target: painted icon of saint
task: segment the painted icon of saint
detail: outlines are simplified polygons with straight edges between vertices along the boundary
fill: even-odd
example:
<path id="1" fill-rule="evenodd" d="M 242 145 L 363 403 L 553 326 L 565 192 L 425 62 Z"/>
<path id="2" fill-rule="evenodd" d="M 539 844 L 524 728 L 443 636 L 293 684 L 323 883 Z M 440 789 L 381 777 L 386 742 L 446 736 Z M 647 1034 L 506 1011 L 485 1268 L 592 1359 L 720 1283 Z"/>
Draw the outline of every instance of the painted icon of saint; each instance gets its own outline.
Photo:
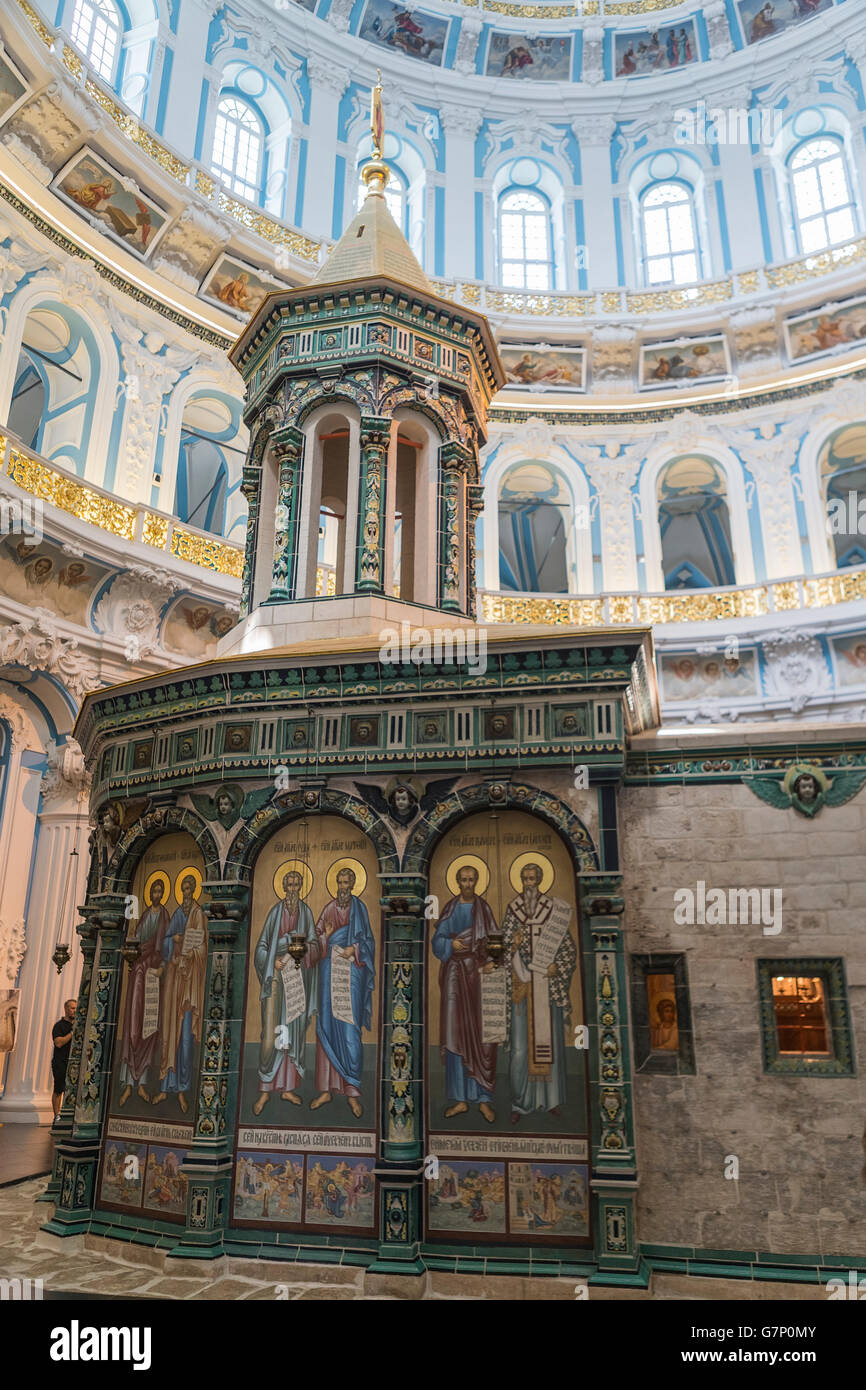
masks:
<path id="1" fill-rule="evenodd" d="M 280 1092 L 281 1098 L 299 1106 L 302 1102 L 297 1092 L 303 1077 L 308 1020 L 316 1009 L 316 968 L 302 963 L 303 1002 L 299 1012 L 289 1019 L 287 1009 L 287 995 L 280 975 L 287 965 L 296 968 L 288 952 L 293 935 L 303 936 L 309 944 L 315 942 L 315 924 L 311 910 L 301 897 L 304 884 L 304 874 L 297 868 L 287 870 L 282 879 L 283 899 L 272 907 L 267 916 L 255 950 L 254 964 L 260 983 L 261 1018 L 262 1024 L 258 1076 L 259 1095 L 253 1107 L 255 1114 L 259 1115 L 273 1092 Z"/>
<path id="2" fill-rule="evenodd" d="M 495 968 L 487 953 L 487 937 L 498 930 L 494 915 L 485 899 L 477 894 L 478 869 L 470 863 L 458 868 L 456 876 L 459 893 L 445 904 L 433 936 L 432 949 L 440 963 L 440 1047 L 446 1075 L 446 1119 L 467 1112 L 471 1104 L 478 1104 L 480 1112 L 489 1124 L 496 1120 L 492 1103 L 495 1084 L 497 1044 L 483 1041 L 481 975 Z"/>
<path id="3" fill-rule="evenodd" d="M 370 1029 L 372 1022 L 372 1003 L 375 975 L 375 944 L 366 907 L 354 891 L 357 880 L 356 870 L 345 864 L 336 874 L 336 895 L 324 908 L 315 926 L 316 936 L 309 953 L 310 965 L 318 967 L 315 1082 L 318 1094 L 310 1106 L 314 1110 L 330 1102 L 335 1094 L 344 1095 L 354 1116 L 362 1115 L 361 1093 L 363 1062 L 362 1029 Z M 348 962 L 348 988 L 343 990 L 347 970 L 338 958 Z"/>
<path id="4" fill-rule="evenodd" d="M 151 1101 L 145 1085 L 157 1056 L 160 1040 L 158 1027 L 152 1027 L 153 1017 L 145 1021 L 149 970 L 161 973 L 164 939 L 169 927 L 169 915 L 162 901 L 166 891 L 164 877 L 155 875 L 149 889 L 149 905 L 139 919 L 135 936 L 141 946 L 140 956 L 129 969 L 122 1033 L 120 1081 L 122 1090 L 118 1104 L 125 1105 L 134 1089 L 143 1101 Z"/>
<path id="5" fill-rule="evenodd" d="M 181 882 L 181 903 L 170 920 L 162 945 L 162 1047 L 160 1069 L 160 1092 L 153 1099 L 153 1105 L 161 1104 L 169 1093 L 177 1094 L 182 1112 L 188 1109 L 187 1095 L 195 1080 L 193 1067 L 197 1044 L 201 1040 L 207 961 L 207 925 L 203 910 L 194 897 L 197 886 L 197 877 L 190 873 L 184 875 Z"/>
<path id="6" fill-rule="evenodd" d="M 541 890 L 544 874 L 544 865 L 527 861 L 520 869 L 521 892 L 509 903 L 502 928 L 510 965 L 510 1078 L 512 1123 L 518 1123 L 521 1116 L 541 1110 L 559 1116 L 566 1099 L 566 1027 L 569 1021 L 571 980 L 577 964 L 576 946 L 568 928 L 569 908 Z"/>

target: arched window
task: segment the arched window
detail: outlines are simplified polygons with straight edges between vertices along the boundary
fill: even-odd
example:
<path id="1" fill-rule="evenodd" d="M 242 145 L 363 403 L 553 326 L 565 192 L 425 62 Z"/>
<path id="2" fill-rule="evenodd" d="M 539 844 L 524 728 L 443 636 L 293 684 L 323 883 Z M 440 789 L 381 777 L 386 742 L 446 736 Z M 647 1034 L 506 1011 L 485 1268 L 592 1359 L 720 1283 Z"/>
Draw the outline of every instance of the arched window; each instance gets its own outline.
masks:
<path id="1" fill-rule="evenodd" d="M 346 561 L 346 529 L 349 509 L 350 433 L 347 422 L 338 417 L 318 430 L 319 456 L 321 463 L 319 471 L 318 536 L 315 576 L 315 595 L 331 595 L 352 592 L 354 575 Z"/>
<path id="2" fill-rule="evenodd" d="M 222 534 L 225 519 L 226 489 L 228 472 L 224 456 L 218 444 L 184 427 L 181 434 L 180 455 L 178 466 L 175 511 L 180 520 L 203 530 Z"/>
<path id="3" fill-rule="evenodd" d="M 834 434 L 824 447 L 821 456 L 821 478 L 825 496 L 829 530 L 832 538 L 835 563 L 837 568 L 866 564 L 866 424 L 861 423 L 845 427 Z"/>
<path id="4" fill-rule="evenodd" d="M 183 410 L 175 490 L 174 511 L 180 520 L 200 529 L 221 535 L 225 533 L 227 503 L 232 475 L 236 478 L 244 457 L 244 450 L 238 447 L 237 430 L 237 406 L 221 397 L 200 391 L 188 400 Z"/>
<path id="5" fill-rule="evenodd" d="M 540 462 L 529 461 L 515 465 L 503 477 L 499 497 L 499 564 L 501 589 L 520 592 L 569 593 L 569 541 L 573 528 L 571 498 L 563 482 L 551 468 Z"/>
<path id="6" fill-rule="evenodd" d="M 640 197 L 640 220 L 645 284 L 650 285 L 691 284 L 699 278 L 699 255 L 693 194 L 686 184 L 678 182 L 668 182 L 651 185 Z"/>
<path id="7" fill-rule="evenodd" d="M 75 0 L 70 31 L 71 42 L 80 52 L 100 77 L 110 82 L 114 76 L 122 26 L 118 10 L 111 0 Z"/>
<path id="8" fill-rule="evenodd" d="M 499 202 L 499 248 L 501 284 L 505 287 L 532 290 L 550 290 L 554 286 L 550 206 L 543 194 L 525 189 L 511 189 L 503 194 Z"/>
<path id="9" fill-rule="evenodd" d="M 26 446 L 34 450 L 38 449 L 39 435 L 45 410 L 47 397 L 45 382 L 37 364 L 38 358 L 22 346 L 18 361 L 8 417 L 8 428 L 19 437 Z"/>
<path id="10" fill-rule="evenodd" d="M 84 474 L 100 376 L 100 358 L 93 332 L 82 315 L 67 306 L 44 303 L 30 310 L 25 321 L 7 420 L 8 426 L 29 447 L 66 468 Z"/>
<path id="11" fill-rule="evenodd" d="M 716 463 L 701 456 L 688 456 L 676 460 L 667 465 L 659 477 L 657 493 L 664 579 L 666 590 L 727 586 L 736 582 L 724 473 Z"/>
<path id="12" fill-rule="evenodd" d="M 231 190 L 249 201 L 257 201 L 260 195 L 261 175 L 264 140 L 264 131 L 261 121 L 251 105 L 234 96 L 226 96 L 220 100 L 217 111 L 211 167 L 216 174 Z"/>
<path id="13" fill-rule="evenodd" d="M 407 230 L 407 187 L 404 179 L 398 171 L 391 167 L 389 180 L 384 191 L 385 202 L 394 220 L 404 234 Z M 367 189 L 362 176 L 362 170 L 359 169 L 357 207 L 360 209 L 367 195 Z"/>
<path id="14" fill-rule="evenodd" d="M 843 146 L 840 140 L 822 135 L 804 142 L 789 159 L 790 184 L 794 218 L 800 251 L 805 255 L 854 238 L 857 234 L 857 211 L 847 167 Z"/>

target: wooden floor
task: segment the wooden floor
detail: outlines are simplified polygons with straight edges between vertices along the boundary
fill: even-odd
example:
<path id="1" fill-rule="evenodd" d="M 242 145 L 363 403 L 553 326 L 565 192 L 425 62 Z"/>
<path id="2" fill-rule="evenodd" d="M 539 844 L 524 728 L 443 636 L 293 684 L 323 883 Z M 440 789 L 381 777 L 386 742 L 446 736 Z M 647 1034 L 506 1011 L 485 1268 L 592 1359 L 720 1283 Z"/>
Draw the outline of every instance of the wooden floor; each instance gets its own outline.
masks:
<path id="1" fill-rule="evenodd" d="M 0 1188 L 27 1178 L 50 1173 L 52 1165 L 53 1145 L 49 1126 L 25 1124 L 2 1124 L 0 1128 Z"/>

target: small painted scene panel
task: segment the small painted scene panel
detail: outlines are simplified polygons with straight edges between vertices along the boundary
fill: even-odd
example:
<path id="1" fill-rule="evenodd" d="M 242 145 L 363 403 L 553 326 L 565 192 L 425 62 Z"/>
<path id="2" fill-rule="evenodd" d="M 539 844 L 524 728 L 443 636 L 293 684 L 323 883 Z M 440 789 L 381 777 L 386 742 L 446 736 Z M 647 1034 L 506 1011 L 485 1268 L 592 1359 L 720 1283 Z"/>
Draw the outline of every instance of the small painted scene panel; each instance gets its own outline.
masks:
<path id="1" fill-rule="evenodd" d="M 832 351 L 853 347 L 866 340 L 866 299 L 862 297 L 842 304 L 827 305 L 813 312 L 788 318 L 785 325 L 789 357 L 793 361 L 816 356 Z"/>
<path id="2" fill-rule="evenodd" d="M 54 185 L 74 207 L 96 219 L 115 239 L 142 258 L 148 254 L 166 223 L 166 216 L 141 190 L 126 188 L 124 176 L 90 151 L 83 151 L 61 174 Z"/>
<path id="3" fill-rule="evenodd" d="M 243 1221 L 276 1222 L 299 1225 L 302 1219 L 304 1156 L 296 1153 L 238 1152 L 236 1162 L 233 1214 L 235 1219 Z"/>
<path id="4" fill-rule="evenodd" d="M 585 349 L 580 346 L 538 349 L 528 345 L 504 343 L 500 345 L 500 355 L 505 369 L 508 384 L 524 386 L 536 391 L 555 390 L 584 390 Z"/>
<path id="5" fill-rule="evenodd" d="M 741 650 L 736 656 L 715 655 L 709 658 L 698 653 L 669 654 L 661 658 L 662 687 L 664 700 L 668 702 L 685 702 L 708 697 L 729 699 L 755 697 L 760 694 L 756 652 Z"/>
<path id="6" fill-rule="evenodd" d="M 185 1149 L 174 1146 L 162 1146 L 150 1145 L 145 1176 L 143 1205 L 145 1209 L 173 1217 L 184 1217 L 186 1213 L 188 1179 L 181 1170 Z"/>
<path id="7" fill-rule="evenodd" d="M 147 1148 L 145 1144 L 109 1138 L 106 1142 L 103 1160 L 101 1187 L 101 1200 L 131 1209 L 141 1208 L 147 1158 Z"/>
<path id="8" fill-rule="evenodd" d="M 834 656 L 837 675 L 837 683 L 841 686 L 861 686 L 866 684 L 866 634 L 860 633 L 850 636 L 831 638 L 831 645 Z"/>
<path id="9" fill-rule="evenodd" d="M 508 1229 L 510 1234 L 528 1234 L 538 1236 L 586 1237 L 589 1233 L 588 1170 L 586 1165 L 564 1164 L 534 1161 L 508 1163 Z"/>
<path id="10" fill-rule="evenodd" d="M 203 297 L 246 319 L 255 314 L 268 294 L 283 287 L 278 281 L 266 278 L 251 266 L 225 253 L 203 279 L 200 292 Z"/>
<path id="11" fill-rule="evenodd" d="M 572 36 L 539 35 L 531 36 L 494 31 L 491 37 L 488 51 L 486 72 L 488 76 L 519 78 L 544 81 L 566 81 L 570 79 L 572 47 Z"/>
<path id="12" fill-rule="evenodd" d="M 306 1225 L 356 1227 L 372 1230 L 374 1223 L 374 1196 L 375 1190 L 374 1163 L 371 1158 L 354 1156 L 330 1156 L 307 1155 L 306 1168 L 305 1219 Z"/>
<path id="13" fill-rule="evenodd" d="M 241 1124 L 369 1129 L 376 1116 L 380 946 L 377 856 L 368 837 L 347 821 L 334 816 L 312 816 L 276 830 L 257 858 L 253 880 L 240 1116 Z M 299 964 L 290 954 L 300 948 Z"/>
<path id="14" fill-rule="evenodd" d="M 87 627 L 90 599 L 109 572 L 108 568 L 84 557 L 71 556 L 48 540 L 40 540 L 14 535 L 5 536 L 0 544 L 0 586 L 7 596 L 30 608 L 49 608 L 71 622 Z"/>
<path id="15" fill-rule="evenodd" d="M 614 72 L 616 76 L 640 76 L 678 69 L 698 59 L 698 50 L 694 22 L 690 20 L 680 24 L 667 25 L 625 34 L 616 33 L 614 37 Z"/>
<path id="16" fill-rule="evenodd" d="M 746 44 L 753 44 L 782 33 L 814 15 L 831 9 L 833 0 L 787 0 L 783 3 L 775 3 L 771 0 L 738 0 L 738 9 Z"/>
<path id="17" fill-rule="evenodd" d="M 448 21 L 384 0 L 368 0 L 359 31 L 359 38 L 434 65 L 441 65 L 448 28 Z"/>
<path id="18" fill-rule="evenodd" d="M 642 346 L 640 360 L 640 386 L 644 388 L 686 383 L 690 381 L 723 378 L 729 374 L 729 363 L 724 335 L 714 335 L 698 340 L 681 340 Z"/>
<path id="19" fill-rule="evenodd" d="M 185 597 L 176 603 L 170 610 L 166 619 L 163 634 L 163 644 L 173 651 L 198 658 L 215 654 L 217 642 L 234 626 L 236 618 L 223 607 L 217 607 L 205 602 L 198 602 L 193 598 Z"/>
<path id="20" fill-rule="evenodd" d="M 504 1234 L 506 1230 L 506 1205 L 505 1164 L 501 1162 L 444 1159 L 440 1162 L 438 1178 L 431 1181 L 428 1197 L 428 1228 L 435 1232 L 471 1232 Z"/>

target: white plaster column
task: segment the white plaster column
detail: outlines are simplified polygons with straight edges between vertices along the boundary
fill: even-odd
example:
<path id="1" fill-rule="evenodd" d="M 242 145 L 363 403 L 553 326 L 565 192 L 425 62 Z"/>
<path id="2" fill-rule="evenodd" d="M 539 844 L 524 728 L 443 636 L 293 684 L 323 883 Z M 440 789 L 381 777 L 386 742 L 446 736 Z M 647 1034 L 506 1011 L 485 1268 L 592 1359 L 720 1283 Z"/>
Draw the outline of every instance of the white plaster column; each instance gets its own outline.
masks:
<path id="1" fill-rule="evenodd" d="M 604 593 L 633 592 L 638 586 L 634 500 L 633 487 L 641 467 L 644 451 L 642 447 L 621 445 L 615 457 L 603 457 L 597 446 L 582 446 L 574 450 L 598 494 L 599 501 Z M 614 447 L 612 443 L 607 446 L 610 454 Z"/>
<path id="2" fill-rule="evenodd" d="M 586 249 L 587 283 L 592 288 L 609 288 L 617 285 L 618 279 L 615 238 L 611 235 L 614 195 L 610 159 L 610 144 L 615 128 L 615 120 L 608 114 L 577 116 L 570 125 L 579 145 L 581 160 L 582 189 L 591 191 L 591 195 L 583 197 L 584 230 Z M 624 244 L 629 240 L 628 227 L 623 227 Z"/>
<path id="3" fill-rule="evenodd" d="M 446 138 L 446 153 L 444 255 L 444 271 L 447 278 L 475 277 L 475 144 L 483 115 L 475 108 L 445 104 L 440 107 L 439 114 Z"/>
<path id="4" fill-rule="evenodd" d="M 49 743 L 49 767 L 41 782 L 43 808 L 38 815 L 38 840 L 25 931 L 25 953 L 19 981 L 20 997 L 16 1046 L 10 1058 L 4 1092 L 0 1105 L 0 1123 L 50 1123 L 52 1118 L 51 1029 L 62 1014 L 64 1000 L 77 995 L 81 964 L 79 943 L 73 927 L 77 921 L 76 906 L 83 902 L 86 885 L 88 835 L 87 778 L 81 753 L 76 741 L 68 739 L 58 748 Z M 29 786 L 24 802 L 16 798 L 16 822 L 23 813 L 32 845 L 34 825 L 26 813 L 27 805 L 36 804 L 39 783 Z M 59 975 L 51 958 L 62 930 L 70 946 L 71 958 Z M 77 880 L 70 881 L 70 857 L 73 847 L 78 847 Z M 16 874 L 26 886 L 28 875 Z"/>
<path id="5" fill-rule="evenodd" d="M 759 431 L 756 437 L 751 431 L 736 431 L 730 442 L 737 451 L 754 479 L 759 506 L 764 547 L 766 576 L 769 580 L 786 578 L 803 573 L 803 559 L 794 496 L 791 465 L 796 455 L 800 425 L 784 427 L 779 434 L 773 434 L 774 426 L 768 424 L 766 437 Z"/>
<path id="6" fill-rule="evenodd" d="M 38 733 L 31 719 L 11 693 L 0 689 L 0 718 L 9 728 L 10 747 L 7 766 L 3 816 L 0 825 L 0 955 L 0 984 L 8 989 L 14 986 L 21 955 L 13 963 L 10 958 L 24 920 L 29 870 L 33 850 L 39 794 L 40 768 L 28 767 L 24 759 L 25 752 L 42 754 Z"/>
<path id="7" fill-rule="evenodd" d="M 169 394 L 183 371 L 197 362 L 201 353 L 167 345 L 157 331 L 144 332 L 142 327 L 121 315 L 116 315 L 113 327 L 120 340 L 123 371 L 124 420 L 113 490 L 131 502 L 149 503 L 159 428 L 162 422 L 164 406 L 167 415 Z"/>
<path id="8" fill-rule="evenodd" d="M 764 263 L 764 253 L 760 214 L 754 175 L 753 157 L 749 143 L 718 143 L 719 169 L 725 204 L 727 229 L 732 267 L 736 270 L 751 269 Z M 718 107 L 724 110 L 749 110 L 752 92 L 750 86 L 742 86 L 731 90 L 722 101 L 708 100 L 709 116 Z M 706 197 L 713 210 L 711 221 L 715 220 L 715 192 L 709 184 Z M 715 273 L 721 275 L 724 264 L 720 259 L 714 266 Z"/>
<path id="9" fill-rule="evenodd" d="M 349 74 L 345 68 L 311 53 L 306 60 L 311 87 L 310 119 L 305 132 L 308 142 L 304 189 L 304 226 L 310 235 L 330 240 L 332 229 L 340 101 L 349 81 Z M 291 221 L 295 211 L 287 208 L 287 216 Z M 347 209 L 346 221 L 350 220 L 351 211 Z"/>

